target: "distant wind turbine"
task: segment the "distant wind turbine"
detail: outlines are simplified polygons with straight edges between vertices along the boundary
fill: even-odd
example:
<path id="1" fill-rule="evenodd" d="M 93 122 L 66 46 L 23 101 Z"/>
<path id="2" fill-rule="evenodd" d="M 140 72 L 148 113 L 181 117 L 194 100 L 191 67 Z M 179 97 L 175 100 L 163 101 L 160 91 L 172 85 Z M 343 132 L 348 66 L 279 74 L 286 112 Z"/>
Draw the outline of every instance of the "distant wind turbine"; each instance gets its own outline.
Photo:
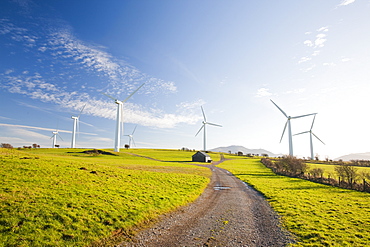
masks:
<path id="1" fill-rule="evenodd" d="M 57 144 L 57 136 L 59 136 L 59 138 L 63 141 L 64 141 L 63 138 L 59 135 L 58 130 L 54 131 L 51 133 L 53 134 L 50 139 L 53 139 L 52 144 L 52 148 L 55 148 Z"/>
<path id="2" fill-rule="evenodd" d="M 119 152 L 120 148 L 120 138 L 121 134 L 120 132 L 122 127 L 122 134 L 123 132 L 123 103 L 124 103 L 138 91 L 145 83 L 143 83 L 143 84 L 127 97 L 125 100 L 121 101 L 107 94 L 103 93 L 104 95 L 114 100 L 114 101 L 117 105 L 117 109 L 116 126 L 115 140 L 114 149 L 115 152 Z"/>
<path id="3" fill-rule="evenodd" d="M 280 142 L 281 144 L 281 141 L 284 135 L 287 125 L 288 125 L 289 150 L 289 155 L 292 156 L 293 156 L 293 149 L 292 138 L 291 125 L 290 121 L 291 119 L 295 119 L 312 115 L 317 114 L 317 113 L 308 114 L 299 116 L 293 116 L 295 117 L 289 116 L 279 107 L 270 99 L 270 100 L 283 114 L 287 119 L 287 121 L 285 124 L 283 132 L 281 137 Z"/>
<path id="4" fill-rule="evenodd" d="M 70 117 L 73 119 L 73 128 L 72 135 L 71 148 L 75 148 L 76 136 L 76 131 L 78 131 L 79 127 L 79 118 L 86 105 L 87 104 L 85 104 L 77 117 L 75 116 Z"/>
<path id="5" fill-rule="evenodd" d="M 218 127 L 222 127 L 221 125 L 215 124 L 208 122 L 207 122 L 205 114 L 202 106 L 201 105 L 202 114 L 203 112 L 204 122 L 203 120 L 202 125 L 198 132 L 197 132 L 195 136 L 197 136 L 202 129 L 203 129 L 204 134 L 203 147 L 204 151 L 206 151 L 206 127 L 207 123 L 209 125 L 217 126 Z"/>
<path id="6" fill-rule="evenodd" d="M 321 142 L 325 145 L 325 143 L 316 136 L 312 131 L 312 130 L 314 123 L 316 115 L 315 113 L 311 127 L 309 131 L 302 132 L 294 135 L 294 136 L 307 133 L 310 133 L 310 146 L 311 156 L 311 160 L 315 159 L 314 158 L 313 146 L 312 135 L 314 136 Z"/>
<path id="7" fill-rule="evenodd" d="M 129 145 L 131 148 L 131 143 L 132 141 L 135 146 L 136 148 L 136 146 L 133 136 L 136 130 L 137 126 L 136 125 L 132 133 L 128 135 L 124 135 L 129 137 Z"/>

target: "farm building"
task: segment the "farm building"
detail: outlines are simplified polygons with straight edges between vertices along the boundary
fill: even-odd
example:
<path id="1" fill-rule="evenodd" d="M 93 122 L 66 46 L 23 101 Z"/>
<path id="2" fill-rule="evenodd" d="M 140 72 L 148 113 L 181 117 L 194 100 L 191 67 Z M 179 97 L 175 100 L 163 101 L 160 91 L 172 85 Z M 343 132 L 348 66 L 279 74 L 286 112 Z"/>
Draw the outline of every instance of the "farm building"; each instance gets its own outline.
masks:
<path id="1" fill-rule="evenodd" d="M 192 156 L 192 161 L 195 162 L 212 162 L 212 160 L 210 156 L 207 153 L 199 151 Z"/>

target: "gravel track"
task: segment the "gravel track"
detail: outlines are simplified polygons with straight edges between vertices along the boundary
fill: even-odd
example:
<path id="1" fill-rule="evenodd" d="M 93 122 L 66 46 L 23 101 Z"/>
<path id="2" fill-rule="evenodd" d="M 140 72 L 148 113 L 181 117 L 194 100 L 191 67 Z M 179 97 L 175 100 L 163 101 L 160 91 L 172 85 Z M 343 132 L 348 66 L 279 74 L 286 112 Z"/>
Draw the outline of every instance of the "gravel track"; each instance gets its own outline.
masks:
<path id="1" fill-rule="evenodd" d="M 159 222 L 150 228 L 142 230 L 131 242 L 123 242 L 118 247 L 129 246 L 151 246 L 155 247 L 176 246 L 267 246 L 285 246 L 293 241 L 289 233 L 283 230 L 281 227 L 278 215 L 272 209 L 263 196 L 227 171 L 214 166 L 223 161 L 223 156 L 221 160 L 211 165 L 201 165 L 208 167 L 212 170 L 212 176 L 211 181 L 203 193 L 195 202 L 181 208 L 160 218 Z"/>

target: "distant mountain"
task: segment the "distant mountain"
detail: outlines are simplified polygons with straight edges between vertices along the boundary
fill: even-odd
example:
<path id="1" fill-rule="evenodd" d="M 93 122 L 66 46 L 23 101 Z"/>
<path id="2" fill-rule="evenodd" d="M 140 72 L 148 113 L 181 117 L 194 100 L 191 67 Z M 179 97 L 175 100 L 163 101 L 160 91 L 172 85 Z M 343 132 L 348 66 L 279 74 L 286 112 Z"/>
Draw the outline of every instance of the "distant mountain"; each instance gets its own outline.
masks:
<path id="1" fill-rule="evenodd" d="M 234 154 L 238 152 L 243 152 L 243 154 L 260 154 L 258 155 L 264 154 L 268 154 L 269 157 L 275 157 L 280 155 L 277 155 L 264 149 L 249 149 L 242 146 L 241 146 L 231 145 L 233 146 L 224 147 L 220 147 L 209 150 L 213 152 L 218 152 L 229 153 L 229 151 Z"/>
<path id="2" fill-rule="evenodd" d="M 355 153 L 342 156 L 339 157 L 334 160 L 340 160 L 340 159 L 344 161 L 357 160 L 370 160 L 370 152 L 365 152 L 367 153 Z"/>

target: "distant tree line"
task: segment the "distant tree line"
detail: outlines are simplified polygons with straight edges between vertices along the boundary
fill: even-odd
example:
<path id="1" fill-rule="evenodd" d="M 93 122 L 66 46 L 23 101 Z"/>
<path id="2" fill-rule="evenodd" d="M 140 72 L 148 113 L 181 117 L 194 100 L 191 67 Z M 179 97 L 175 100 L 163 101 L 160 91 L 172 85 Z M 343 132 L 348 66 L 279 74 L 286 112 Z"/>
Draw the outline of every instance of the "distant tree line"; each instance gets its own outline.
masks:
<path id="1" fill-rule="evenodd" d="M 272 170 L 276 174 L 288 176 L 292 177 L 296 177 L 320 183 L 348 189 L 352 189 L 360 191 L 370 192 L 370 172 L 359 171 L 352 162 L 336 162 L 334 169 L 336 171 L 333 173 L 328 173 L 328 177 L 324 177 L 325 170 L 321 168 L 316 168 L 310 169 L 309 165 L 303 160 L 295 157 L 289 156 L 284 156 L 281 158 L 270 159 L 268 158 L 262 158 L 261 161 L 264 165 Z"/>
<path id="2" fill-rule="evenodd" d="M 0 147 L 3 148 L 13 149 L 13 146 L 11 144 L 7 143 L 2 143 L 1 142 Z M 33 146 L 23 146 L 23 148 L 29 148 L 27 149 L 36 148 L 40 148 L 40 145 L 39 145 L 35 143 L 33 144 L 31 145 Z"/>

